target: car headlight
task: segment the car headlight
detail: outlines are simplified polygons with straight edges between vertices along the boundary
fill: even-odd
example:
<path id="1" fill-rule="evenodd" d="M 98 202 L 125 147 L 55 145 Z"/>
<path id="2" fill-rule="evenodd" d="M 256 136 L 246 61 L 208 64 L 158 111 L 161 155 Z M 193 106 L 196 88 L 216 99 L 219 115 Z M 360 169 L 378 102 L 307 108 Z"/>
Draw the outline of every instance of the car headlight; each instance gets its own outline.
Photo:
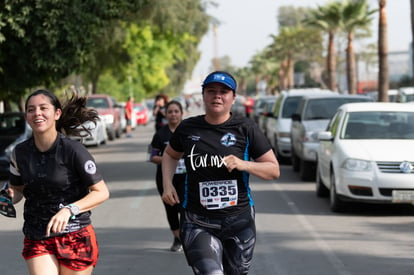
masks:
<path id="1" fill-rule="evenodd" d="M 114 116 L 111 114 L 105 114 L 107 115 L 103 115 L 104 121 L 108 124 L 113 124 L 114 122 Z"/>
<path id="2" fill-rule="evenodd" d="M 371 163 L 368 161 L 357 159 L 347 159 L 343 162 L 342 167 L 343 168 L 352 171 L 367 171 L 371 170 Z"/>

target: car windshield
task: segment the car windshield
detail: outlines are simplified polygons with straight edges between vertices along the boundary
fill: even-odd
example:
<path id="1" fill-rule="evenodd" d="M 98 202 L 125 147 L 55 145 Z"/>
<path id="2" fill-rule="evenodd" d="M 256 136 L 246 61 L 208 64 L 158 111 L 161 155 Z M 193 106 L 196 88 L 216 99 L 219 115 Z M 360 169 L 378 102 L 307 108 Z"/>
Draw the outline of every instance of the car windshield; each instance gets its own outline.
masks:
<path id="1" fill-rule="evenodd" d="M 295 112 L 302 97 L 300 96 L 294 96 L 290 97 L 287 97 L 284 104 L 282 112 L 282 118 L 291 118 L 293 113 Z"/>
<path id="2" fill-rule="evenodd" d="M 19 135 L 25 132 L 25 125 L 26 123 L 23 116 L 22 115 L 14 114 L 4 114 L 0 116 L 0 135 L 3 136 Z"/>
<path id="3" fill-rule="evenodd" d="M 349 103 L 365 101 L 370 100 L 367 98 L 353 98 L 323 98 L 313 99 L 309 100 L 304 117 L 304 120 L 331 119 L 334 115 L 339 107 L 344 104 Z"/>
<path id="4" fill-rule="evenodd" d="M 414 139 L 414 124 L 411 122 L 414 121 L 414 112 L 399 112 L 377 111 L 372 111 L 368 112 L 352 112 L 347 114 L 342 130 L 341 138 L 346 139 Z"/>
<path id="5" fill-rule="evenodd" d="M 86 106 L 90 108 L 109 108 L 109 106 L 108 101 L 104 98 L 88 98 L 87 101 Z"/>

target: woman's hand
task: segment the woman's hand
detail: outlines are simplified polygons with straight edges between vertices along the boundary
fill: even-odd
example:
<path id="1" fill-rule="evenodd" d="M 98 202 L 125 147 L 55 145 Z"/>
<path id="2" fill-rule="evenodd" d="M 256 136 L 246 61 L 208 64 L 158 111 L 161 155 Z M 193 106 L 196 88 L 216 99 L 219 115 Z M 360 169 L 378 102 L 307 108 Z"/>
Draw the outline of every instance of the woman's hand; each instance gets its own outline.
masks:
<path id="1" fill-rule="evenodd" d="M 166 203 L 172 206 L 180 203 L 178 195 L 174 186 L 170 185 L 166 189 L 165 187 L 162 196 L 162 200 Z"/>
<path id="2" fill-rule="evenodd" d="M 71 213 L 69 208 L 63 207 L 51 218 L 47 226 L 46 233 L 46 237 L 50 236 L 51 233 L 59 233 L 64 231 L 72 214 Z"/>
<path id="3" fill-rule="evenodd" d="M 233 155 L 227 155 L 229 156 L 225 156 L 223 160 L 224 164 L 228 170 L 230 172 L 231 172 L 235 169 L 240 170 L 238 171 L 243 171 L 247 170 L 247 162 Z"/>

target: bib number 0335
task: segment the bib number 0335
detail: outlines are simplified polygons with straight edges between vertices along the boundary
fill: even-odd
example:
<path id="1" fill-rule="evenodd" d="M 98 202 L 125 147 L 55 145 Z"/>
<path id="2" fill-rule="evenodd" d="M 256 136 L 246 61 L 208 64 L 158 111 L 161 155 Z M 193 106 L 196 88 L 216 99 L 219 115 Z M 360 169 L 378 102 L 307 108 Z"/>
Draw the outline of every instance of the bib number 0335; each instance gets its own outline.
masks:
<path id="1" fill-rule="evenodd" d="M 237 205 L 238 192 L 236 180 L 225 180 L 221 181 L 215 181 L 201 182 L 199 183 L 200 197 L 200 202 L 205 208 L 213 210 L 214 209 L 220 209 L 232 206 Z"/>

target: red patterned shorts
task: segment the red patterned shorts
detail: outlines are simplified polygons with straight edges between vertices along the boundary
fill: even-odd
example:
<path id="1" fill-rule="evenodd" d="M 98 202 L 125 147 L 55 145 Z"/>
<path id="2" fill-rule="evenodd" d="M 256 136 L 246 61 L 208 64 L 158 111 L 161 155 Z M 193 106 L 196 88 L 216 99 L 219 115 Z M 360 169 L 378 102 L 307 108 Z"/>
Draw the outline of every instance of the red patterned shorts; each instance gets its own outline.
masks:
<path id="1" fill-rule="evenodd" d="M 60 264 L 70 269 L 77 271 L 81 271 L 87 269 L 92 265 L 95 266 L 98 259 L 98 246 L 95 233 L 91 224 L 79 230 L 60 236 L 52 237 L 42 240 L 30 240 L 26 238 L 24 240 L 24 246 L 22 254 L 26 260 L 36 257 L 49 254 L 55 255 L 59 263 Z"/>

